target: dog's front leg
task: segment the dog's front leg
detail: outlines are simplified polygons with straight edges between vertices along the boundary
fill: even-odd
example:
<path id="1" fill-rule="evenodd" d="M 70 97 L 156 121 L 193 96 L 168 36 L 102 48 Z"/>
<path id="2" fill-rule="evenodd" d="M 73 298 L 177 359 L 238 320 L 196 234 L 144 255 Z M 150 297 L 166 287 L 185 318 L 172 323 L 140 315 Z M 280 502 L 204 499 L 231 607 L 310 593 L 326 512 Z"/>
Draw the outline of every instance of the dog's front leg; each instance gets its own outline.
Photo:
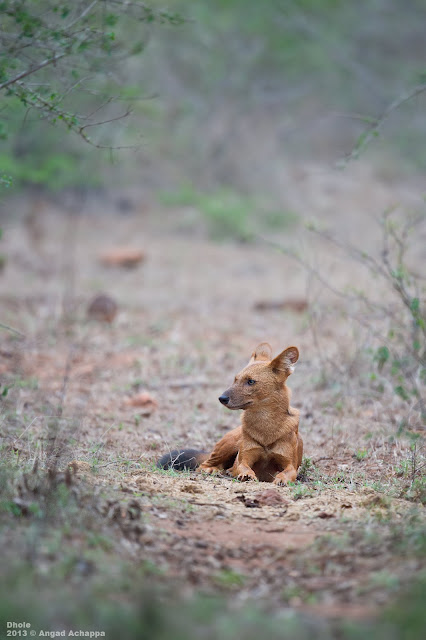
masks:
<path id="1" fill-rule="evenodd" d="M 299 465 L 298 460 L 298 456 L 302 454 L 303 449 L 303 445 L 300 438 L 300 443 L 295 433 L 291 442 L 283 440 L 277 442 L 274 447 L 273 458 L 282 470 L 276 474 L 273 483 L 277 485 L 285 485 L 289 482 L 295 482 L 297 475 L 297 470 Z"/>
<path id="2" fill-rule="evenodd" d="M 276 474 L 272 484 L 281 485 L 285 485 L 289 482 L 294 482 L 297 476 L 297 472 L 292 464 L 288 464 L 284 470 Z"/>
<path id="3" fill-rule="evenodd" d="M 222 438 L 215 446 L 212 452 L 206 460 L 200 465 L 199 469 L 203 472 L 212 474 L 221 472 L 225 469 L 231 467 L 235 460 L 241 443 L 242 431 L 240 426 L 225 434 Z"/>
<path id="4" fill-rule="evenodd" d="M 258 480 L 258 479 L 252 467 L 261 456 L 263 452 L 263 450 L 257 446 L 250 448 L 241 448 L 231 470 L 233 477 L 243 481 L 251 479 L 254 480 Z"/>

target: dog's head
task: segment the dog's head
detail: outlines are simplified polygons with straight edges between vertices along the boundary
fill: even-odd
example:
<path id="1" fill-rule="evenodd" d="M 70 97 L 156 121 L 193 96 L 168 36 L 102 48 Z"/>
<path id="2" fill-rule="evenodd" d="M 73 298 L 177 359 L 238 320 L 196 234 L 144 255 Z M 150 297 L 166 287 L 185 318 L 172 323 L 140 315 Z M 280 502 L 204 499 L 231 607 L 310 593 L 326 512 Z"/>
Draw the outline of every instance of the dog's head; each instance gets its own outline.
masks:
<path id="1" fill-rule="evenodd" d="M 219 397 L 219 401 L 229 409 L 246 409 L 252 405 L 266 400 L 278 391 L 282 390 L 284 383 L 293 370 L 299 356 L 299 351 L 295 346 L 289 347 L 272 359 L 272 349 L 268 343 L 261 343 L 256 348 L 252 355 L 248 364 L 241 372 L 236 375 L 233 384 Z"/>

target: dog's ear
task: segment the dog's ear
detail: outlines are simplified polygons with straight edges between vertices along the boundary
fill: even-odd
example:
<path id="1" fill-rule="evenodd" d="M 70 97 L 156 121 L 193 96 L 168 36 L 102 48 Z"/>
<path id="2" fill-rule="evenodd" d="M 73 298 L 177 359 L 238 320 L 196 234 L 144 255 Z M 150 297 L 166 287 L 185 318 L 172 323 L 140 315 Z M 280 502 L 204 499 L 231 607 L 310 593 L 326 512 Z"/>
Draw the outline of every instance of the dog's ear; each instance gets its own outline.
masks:
<path id="1" fill-rule="evenodd" d="M 250 359 L 249 364 L 260 361 L 270 361 L 272 358 L 272 349 L 269 343 L 263 342 L 258 345 L 252 354 Z"/>
<path id="2" fill-rule="evenodd" d="M 293 346 L 286 349 L 273 359 L 270 365 L 275 374 L 284 373 L 288 375 L 292 373 L 294 369 L 294 365 L 297 361 L 299 357 L 299 352 L 297 348 Z"/>

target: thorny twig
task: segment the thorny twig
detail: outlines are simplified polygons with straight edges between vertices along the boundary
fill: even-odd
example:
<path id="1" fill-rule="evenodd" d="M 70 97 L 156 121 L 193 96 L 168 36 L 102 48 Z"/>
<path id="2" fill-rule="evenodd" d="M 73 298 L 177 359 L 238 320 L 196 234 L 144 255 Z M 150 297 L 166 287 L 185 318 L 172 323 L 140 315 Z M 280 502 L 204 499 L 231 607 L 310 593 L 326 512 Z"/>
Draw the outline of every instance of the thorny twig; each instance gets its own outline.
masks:
<path id="1" fill-rule="evenodd" d="M 115 146 L 99 144 L 95 142 L 89 137 L 85 131 L 88 127 L 99 126 L 127 118 L 133 112 L 129 109 L 120 115 L 101 121 L 82 125 L 78 124 L 76 116 L 59 108 L 58 104 L 53 104 L 44 99 L 41 95 L 27 86 L 25 87 L 18 81 L 17 85 L 21 91 L 21 95 L 27 94 L 31 96 L 32 102 L 31 107 L 41 109 L 44 115 L 47 120 L 53 120 L 59 118 L 65 123 L 68 128 L 79 135 L 86 142 L 90 145 L 98 149 L 120 150 L 125 149 L 135 149 L 138 145 L 121 145 Z M 17 95 L 20 92 L 16 91 Z"/>
<path id="2" fill-rule="evenodd" d="M 360 137 L 357 143 L 350 153 L 345 156 L 342 160 L 337 163 L 339 167 L 343 167 L 351 161 L 358 158 L 361 151 L 375 139 L 386 121 L 391 115 L 395 111 L 401 107 L 405 103 L 426 91 L 426 84 L 420 84 L 407 91 L 389 104 L 383 112 L 378 118 L 372 119 L 372 123 Z"/>

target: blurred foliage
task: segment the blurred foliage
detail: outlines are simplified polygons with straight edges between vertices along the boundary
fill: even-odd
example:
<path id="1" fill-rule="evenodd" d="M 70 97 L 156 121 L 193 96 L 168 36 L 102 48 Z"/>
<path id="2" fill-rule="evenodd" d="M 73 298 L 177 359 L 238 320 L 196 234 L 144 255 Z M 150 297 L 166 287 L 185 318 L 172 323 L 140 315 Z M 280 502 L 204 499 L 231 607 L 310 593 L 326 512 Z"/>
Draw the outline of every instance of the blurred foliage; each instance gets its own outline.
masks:
<path id="1" fill-rule="evenodd" d="M 0 4 L 4 18 L 0 32 L 0 85 L 26 68 L 24 55 L 30 54 L 30 64 L 37 65 L 49 56 L 65 54 L 56 64 L 47 66 L 29 78 L 25 89 L 15 83 L 3 103 L 1 135 L 5 154 L 12 156 L 10 175 L 19 182 L 37 181 L 50 187 L 98 179 L 112 154 L 94 154 L 59 129 L 50 137 L 43 122 L 63 123 L 78 134 L 91 135 L 96 146 L 132 146 L 143 141 L 136 164 L 133 156 L 123 171 L 135 175 L 143 170 L 147 181 L 157 188 L 162 175 L 178 184 L 190 173 L 204 188 L 235 187 L 251 192 L 270 174 L 263 160 L 272 162 L 288 155 L 337 159 L 362 143 L 364 129 L 377 119 L 400 93 L 425 80 L 426 42 L 424 35 L 426 4 L 421 0 L 362 0 L 357 3 L 334 0 L 278 0 L 264 4 L 251 0 L 213 0 L 197 3 L 186 0 L 169 0 L 167 12 L 160 0 L 152 0 L 148 8 L 142 2 L 99 1 L 70 34 L 69 25 L 92 3 L 10 0 Z M 426 168 L 424 109 L 424 94 L 405 104 L 387 122 L 374 148 L 389 152 L 389 145 L 417 169 Z M 132 109 L 132 122 L 126 118 L 92 128 L 93 123 L 117 118 Z M 40 168 L 36 159 L 49 155 L 49 167 Z M 0 174 L 9 175 L 0 165 Z M 66 165 L 63 155 L 71 155 Z M 22 102 L 18 108 L 14 96 Z"/>
<path id="2" fill-rule="evenodd" d="M 82 152 L 66 142 L 61 135 L 46 135 L 45 123 L 63 125 L 64 130 L 75 132 L 82 140 L 98 149 L 110 149 L 115 145 L 109 132 L 102 136 L 98 131 L 111 123 L 123 120 L 131 113 L 131 101 L 135 99 L 131 91 L 122 90 L 120 71 L 127 60 L 142 53 L 148 33 L 147 26 L 154 24 L 179 24 L 182 20 L 176 13 L 155 9 L 139 1 L 129 3 L 123 0 L 56 2 L 49 0 L 1 0 L 0 5 L 2 19 L 0 27 L 0 91 L 2 95 L 2 120 L 0 124 L 0 137 L 4 142 L 5 153 L 0 156 L 2 182 L 41 184 L 58 188 L 67 184 L 84 183 L 86 172 L 78 165 Z M 130 27 L 134 37 L 127 38 Z M 97 132 L 92 138 L 92 130 Z"/>
<path id="3" fill-rule="evenodd" d="M 360 252 L 359 256 L 373 276 L 377 276 L 386 282 L 387 286 L 393 293 L 397 303 L 384 305 L 383 301 L 369 300 L 366 295 L 362 295 L 363 302 L 367 301 L 366 307 L 368 311 L 385 313 L 389 320 L 387 335 L 381 338 L 384 342 L 373 351 L 373 360 L 377 363 L 378 377 L 390 380 L 395 394 L 410 405 L 414 405 L 426 420 L 425 374 L 426 370 L 426 310 L 423 303 L 425 289 L 422 277 L 408 267 L 406 256 L 414 237 L 420 235 L 426 223 L 426 212 L 422 211 L 415 215 L 405 214 L 402 221 L 391 210 L 382 215 L 383 244 L 380 263 L 364 252 Z M 377 382 L 377 375 L 373 374 L 372 381 Z"/>
<path id="4" fill-rule="evenodd" d="M 44 187 L 54 192 L 68 186 L 97 186 L 101 180 L 98 169 L 105 156 L 105 151 L 94 149 L 82 149 L 84 144 L 69 136 L 67 131 L 57 127 L 53 127 L 40 116 L 24 115 L 18 98 L 8 98 L 7 103 L 9 133 L 0 150 L 0 166 L 6 177 L 3 186 L 12 189 L 25 185 L 36 185 Z M 18 133 L 12 132 L 15 126 Z"/>
<path id="5" fill-rule="evenodd" d="M 262 163 L 266 160 L 273 164 L 284 157 L 335 160 L 347 155 L 359 142 L 363 133 L 401 93 L 423 81 L 426 57 L 426 45 L 422 26 L 426 18 L 426 5 L 418 0 L 376 0 L 357 3 L 307 0 L 278 0 L 270 4 L 239 0 L 196 3 L 174 0 L 172 6 L 189 14 L 193 20 L 164 39 L 164 34 L 155 34 L 146 52 L 146 65 L 142 73 L 149 83 L 155 79 L 155 90 L 166 107 L 165 130 L 171 135 L 166 148 L 189 167 L 206 186 L 236 185 L 252 189 L 264 182 L 271 170 Z M 423 117 L 426 95 L 420 95 L 397 110 L 377 135 L 376 150 L 400 153 L 418 168 L 426 168 L 426 159 L 421 134 L 426 132 Z"/>
<path id="6" fill-rule="evenodd" d="M 322 229 L 312 222 L 307 225 L 308 229 L 329 243 L 330 248 L 341 250 L 346 257 L 364 267 L 372 283 L 379 282 L 384 294 L 378 297 L 376 285 L 361 290 L 355 281 L 353 286 L 346 290 L 329 289 L 345 299 L 346 304 L 345 313 L 349 324 L 363 327 L 368 333 L 368 341 L 364 348 L 369 357 L 368 362 L 369 369 L 368 386 L 381 395 L 386 389 L 391 390 L 406 404 L 407 411 L 400 423 L 400 433 L 418 428 L 419 423 L 426 419 L 426 318 L 425 298 L 426 288 L 423 275 L 409 263 L 415 246 L 424 233 L 426 226 L 426 211 L 424 207 L 417 212 L 401 211 L 395 208 L 387 209 L 380 218 L 381 241 L 377 242 L 374 252 L 367 251 L 363 243 L 358 246 L 338 237 L 333 231 Z M 289 254 L 310 269 L 305 259 L 281 247 L 282 252 Z M 410 416 L 411 427 L 407 421 Z"/>
<path id="7" fill-rule="evenodd" d="M 206 221 L 210 237 L 216 240 L 224 240 L 229 239 L 250 242 L 261 224 L 263 230 L 268 229 L 282 229 L 298 223 L 298 215 L 291 211 L 269 209 L 263 202 L 230 188 L 219 188 L 214 191 L 206 192 L 197 191 L 191 183 L 184 183 L 175 191 L 161 191 L 158 195 L 160 202 L 168 206 L 191 207 L 200 212 Z"/>
<path id="8" fill-rule="evenodd" d="M 194 640 L 201 637 L 207 640 L 255 640 L 264 633 L 272 640 L 311 640 L 359 640 L 368 637 L 378 640 L 422 640 L 425 632 L 424 599 L 426 595 L 426 580 L 419 582 L 377 621 L 369 622 L 329 622 L 301 615 L 285 608 L 280 616 L 268 613 L 253 605 L 246 605 L 234 612 L 225 599 L 199 595 L 183 603 L 173 600 L 164 605 L 158 592 L 152 589 L 152 577 L 136 579 L 134 567 L 128 567 L 129 575 L 127 580 L 110 579 L 103 587 L 99 584 L 93 589 L 92 579 L 83 581 L 79 589 L 70 597 L 71 589 L 69 579 L 65 582 L 56 579 L 57 589 L 53 592 L 45 589 L 45 580 L 36 577 L 28 563 L 12 574 L 3 574 L 1 585 L 4 596 L 0 605 L 0 623 L 4 629 L 8 620 L 29 620 L 33 629 L 76 629 L 105 631 L 106 638 L 163 640 L 170 637 L 179 640 Z"/>

